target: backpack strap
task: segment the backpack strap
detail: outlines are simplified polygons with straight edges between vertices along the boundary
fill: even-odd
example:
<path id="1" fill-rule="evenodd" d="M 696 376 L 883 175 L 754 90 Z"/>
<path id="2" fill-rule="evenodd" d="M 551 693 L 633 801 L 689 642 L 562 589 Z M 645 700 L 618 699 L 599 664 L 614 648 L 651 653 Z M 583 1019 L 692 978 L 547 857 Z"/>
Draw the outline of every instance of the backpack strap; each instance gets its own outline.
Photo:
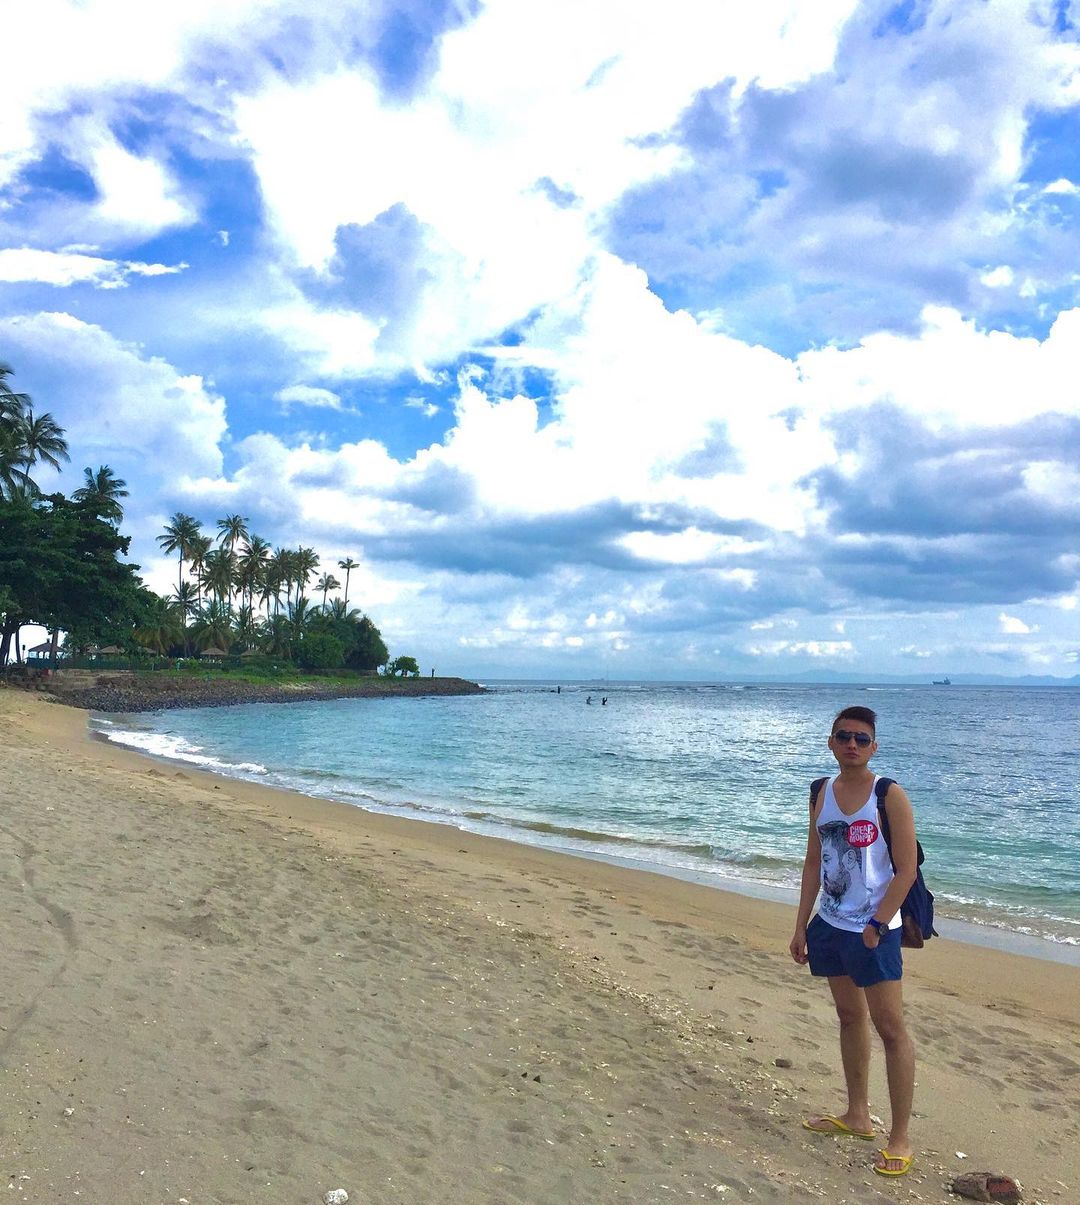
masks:
<path id="1" fill-rule="evenodd" d="M 891 863 L 895 873 L 895 864 L 892 856 L 890 827 L 886 805 L 886 797 L 891 786 L 896 784 L 894 779 L 882 777 L 877 780 L 874 788 L 877 799 L 881 824 L 881 830 L 888 850 Z M 924 855 L 921 845 L 917 841 L 917 866 L 921 866 L 924 860 Z"/>
<path id="2" fill-rule="evenodd" d="M 809 805 L 812 818 L 818 796 L 828 780 L 827 776 L 813 780 L 810 786 Z"/>
<path id="3" fill-rule="evenodd" d="M 895 864 L 892 857 L 890 828 L 886 805 L 886 798 L 889 790 L 896 780 L 890 778 L 880 777 L 875 781 L 874 792 L 877 799 L 882 832 L 893 868 L 895 873 Z"/>

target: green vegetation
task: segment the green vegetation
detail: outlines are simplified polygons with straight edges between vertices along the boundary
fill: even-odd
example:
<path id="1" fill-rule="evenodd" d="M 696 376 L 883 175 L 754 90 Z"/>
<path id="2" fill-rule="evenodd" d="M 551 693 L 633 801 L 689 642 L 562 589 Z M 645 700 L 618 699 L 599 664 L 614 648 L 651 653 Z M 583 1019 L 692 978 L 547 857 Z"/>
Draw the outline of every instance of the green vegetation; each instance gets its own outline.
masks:
<path id="1" fill-rule="evenodd" d="M 21 659 L 19 632 L 27 624 L 43 625 L 51 634 L 53 656 L 65 632 L 64 652 L 71 655 L 111 648 L 127 656 L 263 661 L 310 670 L 370 674 L 382 667 L 389 677 L 419 676 L 414 657 L 391 658 L 375 622 L 348 604 L 351 573 L 360 565 L 349 556 L 337 562 L 345 577 L 343 598 L 330 597 L 342 585 L 332 573 L 323 573 L 315 588 L 321 600 L 313 603 L 305 593 L 321 562 L 312 548 L 275 548 L 249 530 L 247 517 L 233 513 L 216 520 L 216 536 L 205 533 L 196 517 L 177 511 L 156 540 L 164 553 L 177 557 L 176 588 L 166 598 L 151 592 L 138 576 L 138 566 L 124 561 L 131 539 L 120 534 L 126 485 L 108 466 L 84 469 L 84 484 L 69 497 L 44 492 L 32 475 L 43 465 L 57 471 L 70 457 L 63 431 L 48 413 L 36 415 L 30 397 L 11 388 L 12 368 L 0 363 L 0 667 Z"/>
<path id="2" fill-rule="evenodd" d="M 419 677 L 420 671 L 418 664 L 412 656 L 400 656 L 386 663 L 384 671 L 387 677 Z"/>

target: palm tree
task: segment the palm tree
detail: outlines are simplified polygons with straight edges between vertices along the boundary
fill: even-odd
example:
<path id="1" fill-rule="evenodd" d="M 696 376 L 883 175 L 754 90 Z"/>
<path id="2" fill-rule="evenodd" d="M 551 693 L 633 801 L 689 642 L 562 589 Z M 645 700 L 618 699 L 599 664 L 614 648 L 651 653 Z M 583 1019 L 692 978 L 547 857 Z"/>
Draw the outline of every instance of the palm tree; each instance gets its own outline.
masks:
<path id="1" fill-rule="evenodd" d="M 326 602 L 328 591 L 340 588 L 340 582 L 331 574 L 324 574 L 319 580 L 315 588 L 323 593 L 323 599 L 322 608 L 326 611 Z"/>
<path id="2" fill-rule="evenodd" d="M 303 596 L 309 578 L 319 567 L 319 558 L 312 548 L 300 547 L 295 554 L 295 565 L 296 575 L 295 579 L 298 585 L 298 599 Z"/>
<path id="3" fill-rule="evenodd" d="M 164 654 L 182 639 L 186 641 L 186 631 L 182 609 L 172 600 L 154 596 L 149 602 L 144 621 L 134 632 L 134 638 L 139 645 L 159 654 Z"/>
<path id="4" fill-rule="evenodd" d="M 252 648 L 256 642 L 258 631 L 258 624 L 252 607 L 243 603 L 238 609 L 235 631 L 236 637 L 245 650 Z"/>
<path id="5" fill-rule="evenodd" d="M 247 518 L 238 514 L 230 514 L 217 521 L 220 545 L 228 550 L 235 560 L 236 544 L 242 540 L 246 541 L 249 537 L 247 525 Z M 238 575 L 234 573 L 234 585 L 238 585 Z M 229 604 L 231 609 L 232 594 L 230 589 Z"/>
<path id="6" fill-rule="evenodd" d="M 238 574 L 242 595 L 246 593 L 248 606 L 253 608 L 255 589 L 265 585 L 265 572 L 270 552 L 270 544 L 258 536 L 249 536 L 245 547 L 238 560 Z"/>
<path id="7" fill-rule="evenodd" d="M 202 611 L 194 630 L 195 645 L 200 651 L 210 648 L 219 648 L 228 652 L 234 640 L 234 630 L 228 607 L 219 599 L 213 599 Z"/>
<path id="8" fill-rule="evenodd" d="M 358 622 L 362 617 L 362 613 L 357 609 L 348 609 L 342 599 L 332 599 L 326 613 L 330 619 L 337 621 L 346 621 L 352 623 Z"/>
<path id="9" fill-rule="evenodd" d="M 236 567 L 237 559 L 231 551 L 225 548 L 211 549 L 206 553 L 201 578 L 202 583 L 213 595 L 216 601 L 223 606 L 227 615 L 231 618 L 231 604 L 232 590 L 236 580 Z"/>
<path id="10" fill-rule="evenodd" d="M 199 609 L 198 596 L 196 588 L 190 581 L 181 584 L 177 591 L 171 596 L 170 601 L 179 611 L 183 632 L 183 640 L 185 655 L 189 652 L 187 621 L 196 617 Z"/>
<path id="11" fill-rule="evenodd" d="M 12 390 L 9 379 L 13 371 L 9 365 L 0 362 L 0 485 L 9 499 L 18 495 L 31 499 L 38 495 L 39 489 L 29 476 L 30 468 L 40 460 L 59 470 L 62 462 L 70 460 L 63 430 L 49 413 L 35 418 L 30 395 Z"/>
<path id="12" fill-rule="evenodd" d="M 305 631 L 308 627 L 314 614 L 310 607 L 309 601 L 304 596 L 299 596 L 290 608 L 289 615 L 294 641 L 301 640 Z"/>
<path id="13" fill-rule="evenodd" d="M 191 572 L 195 576 L 198 588 L 199 605 L 202 606 L 202 591 L 206 558 L 212 547 L 212 538 L 199 531 L 192 541 L 189 555 Z"/>
<path id="14" fill-rule="evenodd" d="M 40 491 L 31 479 L 30 468 L 40 460 L 59 470 L 62 462 L 70 459 L 63 430 L 49 413 L 34 417 L 31 400 L 28 394 L 15 392 L 7 381 L 13 371 L 7 364 L 0 364 L 0 484 L 8 498 L 18 494 L 33 499 Z"/>
<path id="15" fill-rule="evenodd" d="M 219 544 L 227 545 L 230 551 L 235 551 L 235 545 L 242 540 L 249 540 L 249 535 L 246 517 L 234 513 L 216 521 L 219 532 Z"/>
<path id="16" fill-rule="evenodd" d="M 164 534 L 155 538 L 164 553 L 170 554 L 174 551 L 178 553 L 179 565 L 178 587 L 182 589 L 183 583 L 183 562 L 191 557 L 194 542 L 199 538 L 199 525 L 195 518 L 182 512 L 176 512 L 164 529 Z"/>
<path id="17" fill-rule="evenodd" d="M 342 569 L 346 572 L 345 592 L 344 601 L 346 608 L 348 603 L 349 581 L 351 571 L 355 568 L 359 567 L 359 563 L 354 561 L 350 556 L 338 561 L 338 567 Z"/>
<path id="18" fill-rule="evenodd" d="M 281 590 L 285 588 L 287 605 L 291 605 L 291 587 L 293 568 L 292 564 L 293 554 L 289 550 L 279 547 L 273 552 L 268 570 L 268 577 L 273 582 L 275 602 L 275 613 L 279 612 L 281 603 Z"/>
<path id="19" fill-rule="evenodd" d="M 25 495 L 22 479 L 29 464 L 25 451 L 18 436 L 18 430 L 16 424 L 5 419 L 0 424 L 0 497 L 11 499 Z"/>
<path id="20" fill-rule="evenodd" d="M 63 462 L 70 461 L 67 443 L 63 435 L 63 430 L 48 412 L 35 418 L 32 408 L 26 406 L 17 425 L 18 436 L 25 450 L 27 461 L 24 477 L 24 485 L 27 490 L 36 489 L 29 477 L 29 467 L 40 460 L 59 471 Z"/>
<path id="21" fill-rule="evenodd" d="M 108 521 L 119 525 L 123 517 L 123 508 L 119 500 L 128 496 L 125 480 L 116 477 L 110 467 L 103 465 L 95 473 L 88 465 L 84 470 L 85 484 L 72 494 L 74 500 L 92 505 L 98 515 Z"/>
<path id="22" fill-rule="evenodd" d="M 12 376 L 14 370 L 6 363 L 0 362 L 0 420 L 13 420 L 20 417 L 31 404 L 30 396 L 25 393 L 18 393 L 13 390 L 8 382 L 8 378 Z"/>
<path id="23" fill-rule="evenodd" d="M 280 593 L 283 582 L 280 563 L 276 554 L 271 553 L 264 564 L 261 573 L 261 587 L 260 598 L 261 604 L 266 606 L 268 619 L 271 614 L 270 602 L 273 598 L 275 614 L 280 608 Z"/>
<path id="24" fill-rule="evenodd" d="M 261 650 L 271 656 L 278 656 L 287 657 L 291 655 L 292 639 L 292 624 L 286 615 L 276 614 L 268 618 L 261 628 L 260 639 Z"/>

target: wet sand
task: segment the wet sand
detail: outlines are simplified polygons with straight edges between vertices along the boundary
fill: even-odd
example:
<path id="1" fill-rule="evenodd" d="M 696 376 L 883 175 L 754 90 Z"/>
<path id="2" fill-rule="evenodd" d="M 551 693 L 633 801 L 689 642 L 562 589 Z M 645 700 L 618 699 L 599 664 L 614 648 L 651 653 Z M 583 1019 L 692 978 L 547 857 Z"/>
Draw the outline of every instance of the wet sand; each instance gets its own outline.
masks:
<path id="1" fill-rule="evenodd" d="M 41 1202 L 318 1203 L 329 1188 L 347 1188 L 352 1202 L 650 1203 L 677 1200 L 862 1202 L 942 1199 L 953 1174 L 987 1167 L 1021 1179 L 1027 1201 L 1080 1201 L 1080 970 L 942 939 L 907 956 L 906 996 L 919 1059 L 914 1134 L 920 1156 L 909 1178 L 889 1182 L 871 1173 L 872 1144 L 812 1136 L 799 1127 L 802 1116 L 843 1107 L 835 1025 L 825 987 L 788 959 L 792 909 L 688 883 L 174 768 L 88 738 L 85 714 L 17 691 L 0 691 L 0 735 L 5 749 L 0 847 L 4 973 L 0 978 L 0 1090 L 9 1199 Z M 880 1049 L 875 1049 L 871 1107 L 887 1119 Z"/>

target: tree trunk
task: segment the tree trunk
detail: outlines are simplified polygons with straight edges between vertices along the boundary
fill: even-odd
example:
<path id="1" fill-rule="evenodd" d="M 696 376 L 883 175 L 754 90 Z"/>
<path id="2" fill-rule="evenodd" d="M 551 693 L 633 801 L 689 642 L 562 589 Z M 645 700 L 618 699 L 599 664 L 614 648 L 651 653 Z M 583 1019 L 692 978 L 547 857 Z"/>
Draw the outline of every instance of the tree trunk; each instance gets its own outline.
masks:
<path id="1" fill-rule="evenodd" d="M 2 639 L 0 639 L 0 667 L 7 665 L 12 633 L 18 629 L 14 618 L 9 617 L 5 619 L 2 635 Z"/>

